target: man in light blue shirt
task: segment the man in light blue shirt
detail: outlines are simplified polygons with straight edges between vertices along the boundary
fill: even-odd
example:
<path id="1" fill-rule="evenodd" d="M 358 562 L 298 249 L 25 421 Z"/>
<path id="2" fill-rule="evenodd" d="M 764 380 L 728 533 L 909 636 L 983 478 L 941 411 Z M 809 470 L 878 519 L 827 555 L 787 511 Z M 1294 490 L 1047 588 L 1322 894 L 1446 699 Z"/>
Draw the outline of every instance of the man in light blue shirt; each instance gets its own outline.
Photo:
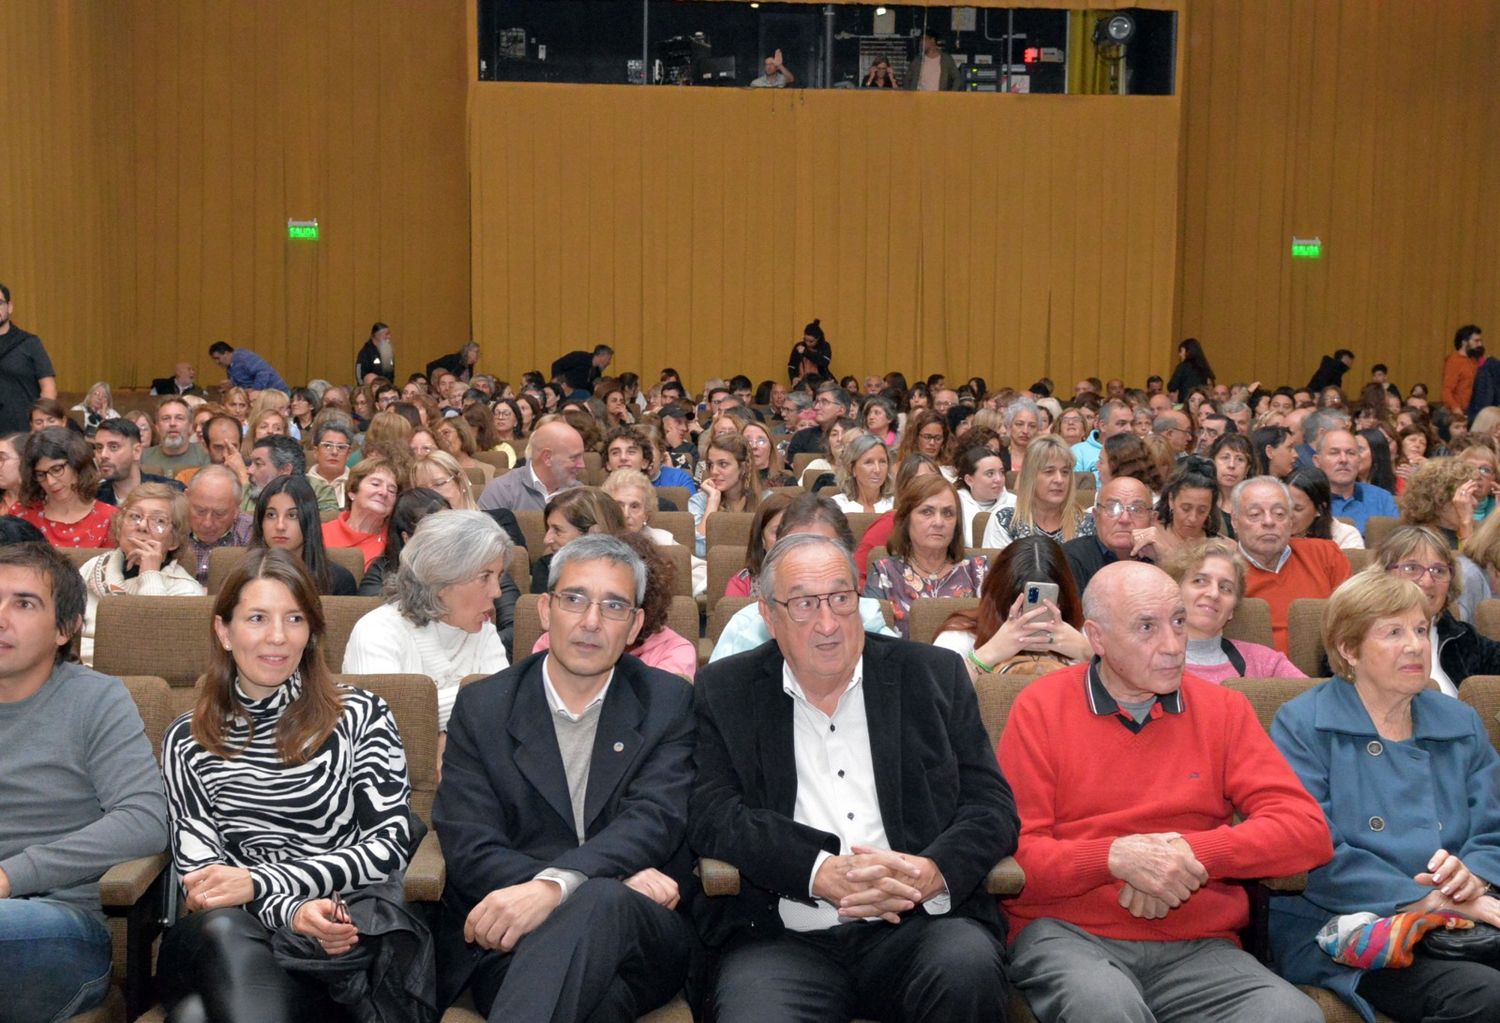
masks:
<path id="1" fill-rule="evenodd" d="M 1095 431 L 1072 447 L 1075 459 L 1074 472 L 1093 472 L 1098 480 L 1098 466 L 1104 443 L 1109 437 L 1131 431 L 1133 423 L 1133 412 L 1129 404 L 1122 400 L 1114 399 L 1107 402 L 1100 408 Z"/>
<path id="2" fill-rule="evenodd" d="M 1399 517 L 1400 513 L 1394 497 L 1382 487 L 1357 481 L 1360 458 L 1358 444 L 1353 433 L 1345 429 L 1330 429 L 1318 436 L 1313 463 L 1328 477 L 1332 494 L 1332 514 L 1352 521 L 1361 534 L 1365 533 L 1368 520 L 1373 516 Z"/>

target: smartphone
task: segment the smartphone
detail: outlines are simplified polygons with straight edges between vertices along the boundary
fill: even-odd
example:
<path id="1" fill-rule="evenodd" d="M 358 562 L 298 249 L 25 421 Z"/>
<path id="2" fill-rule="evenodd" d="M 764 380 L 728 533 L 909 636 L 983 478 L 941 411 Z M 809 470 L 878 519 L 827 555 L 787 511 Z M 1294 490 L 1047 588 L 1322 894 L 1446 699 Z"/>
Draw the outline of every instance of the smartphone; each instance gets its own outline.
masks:
<path id="1" fill-rule="evenodd" d="M 1059 586 L 1054 583 L 1038 581 L 1028 581 L 1024 587 L 1025 598 L 1022 613 L 1028 613 L 1043 605 L 1045 601 L 1050 601 L 1055 604 L 1059 595 Z"/>

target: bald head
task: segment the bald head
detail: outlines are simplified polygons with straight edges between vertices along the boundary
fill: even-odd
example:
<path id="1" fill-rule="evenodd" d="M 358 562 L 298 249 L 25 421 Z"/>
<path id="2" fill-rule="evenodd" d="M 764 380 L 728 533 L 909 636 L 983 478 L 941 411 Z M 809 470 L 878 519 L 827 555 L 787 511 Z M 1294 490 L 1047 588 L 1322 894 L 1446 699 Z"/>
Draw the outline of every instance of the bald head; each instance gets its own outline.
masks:
<path id="1" fill-rule="evenodd" d="M 241 487 L 233 471 L 221 465 L 209 465 L 199 470 L 186 488 L 192 534 L 201 542 L 211 544 L 223 537 L 234 525 L 238 514 L 241 494 Z"/>
<path id="2" fill-rule="evenodd" d="M 1138 562 L 1115 562 L 1096 572 L 1083 595 L 1084 631 L 1101 660 L 1101 679 L 1115 700 L 1137 704 L 1180 688 L 1186 648 L 1185 609 L 1178 585 L 1161 568 Z"/>
<path id="3" fill-rule="evenodd" d="M 534 432 L 530 441 L 531 465 L 539 480 L 550 493 L 572 486 L 576 483 L 584 468 L 584 444 L 581 435 L 565 421 L 559 419 L 541 425 Z"/>
<path id="4" fill-rule="evenodd" d="M 1101 544 L 1123 560 L 1129 558 L 1134 545 L 1134 530 L 1148 528 L 1152 521 L 1152 503 L 1150 490 L 1142 481 L 1128 477 L 1115 477 L 1099 491 L 1094 512 L 1096 536 Z"/>

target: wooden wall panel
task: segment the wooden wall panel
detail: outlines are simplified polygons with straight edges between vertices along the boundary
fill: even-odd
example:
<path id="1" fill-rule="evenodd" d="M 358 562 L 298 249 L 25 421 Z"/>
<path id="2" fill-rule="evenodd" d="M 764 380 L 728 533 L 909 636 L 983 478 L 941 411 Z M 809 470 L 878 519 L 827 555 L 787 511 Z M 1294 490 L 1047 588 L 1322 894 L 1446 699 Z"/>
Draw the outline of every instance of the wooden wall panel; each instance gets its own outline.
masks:
<path id="1" fill-rule="evenodd" d="M 80 389 L 101 376 L 120 384 L 144 384 L 184 357 L 199 365 L 200 379 L 218 378 L 205 349 L 218 338 L 258 350 L 293 380 L 351 377 L 353 356 L 371 321 L 383 318 L 396 330 L 398 362 L 412 369 L 470 337 L 466 131 L 466 4 L 451 0 L 286 0 L 250 5 L 218 0 L 65 4 L 42 0 L 15 0 L 0 6 L 0 38 L 38 59 L 8 62 L 3 77 L 11 158 L 0 172 L 0 277 L 17 289 L 17 321 L 46 340 L 66 389 Z M 319 217 L 323 238 L 316 244 L 287 242 L 287 217 Z"/>
<path id="2" fill-rule="evenodd" d="M 1500 109 L 1483 74 L 1500 42 L 1500 7 L 1477 0 L 1428 3 L 1418 0 L 1203 0 L 1192 5 L 1186 20 L 1181 239 L 1178 335 L 1201 338 L 1221 379 L 1305 384 L 1322 354 L 1347 346 L 1359 357 L 1346 381 L 1363 382 L 1374 362 L 1385 362 L 1403 385 L 1422 380 L 1437 387 L 1454 328 L 1463 323 L 1493 324 L 1500 307 L 1500 254 L 1492 243 L 1500 218 Z M 1292 235 L 1322 237 L 1325 255 L 1317 262 L 1290 259 Z"/>
<path id="3" fill-rule="evenodd" d="M 866 94 L 842 91 L 669 90 L 478 83 L 469 109 L 475 330 L 488 366 L 510 375 L 547 366 L 556 352 L 604 341 L 616 345 L 619 366 L 651 374 L 669 364 L 693 379 L 741 371 L 759 377 L 780 375 L 790 345 L 808 320 L 819 316 L 835 348 L 835 370 L 973 373 L 1023 386 L 1044 373 L 1063 381 L 1092 372 L 1141 376 L 1170 351 L 1177 253 L 1179 101 L 1175 98 Z"/>

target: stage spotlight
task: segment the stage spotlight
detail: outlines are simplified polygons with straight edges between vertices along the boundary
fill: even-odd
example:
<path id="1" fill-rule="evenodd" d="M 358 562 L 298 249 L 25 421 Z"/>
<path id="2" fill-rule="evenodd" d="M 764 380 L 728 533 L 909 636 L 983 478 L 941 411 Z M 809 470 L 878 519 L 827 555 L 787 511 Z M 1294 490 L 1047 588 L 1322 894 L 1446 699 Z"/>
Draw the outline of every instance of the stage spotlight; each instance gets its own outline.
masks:
<path id="1" fill-rule="evenodd" d="M 1136 27 L 1134 20 L 1128 13 L 1121 12 L 1101 17 L 1096 24 L 1093 40 L 1097 46 L 1107 44 L 1124 45 L 1133 37 Z"/>

